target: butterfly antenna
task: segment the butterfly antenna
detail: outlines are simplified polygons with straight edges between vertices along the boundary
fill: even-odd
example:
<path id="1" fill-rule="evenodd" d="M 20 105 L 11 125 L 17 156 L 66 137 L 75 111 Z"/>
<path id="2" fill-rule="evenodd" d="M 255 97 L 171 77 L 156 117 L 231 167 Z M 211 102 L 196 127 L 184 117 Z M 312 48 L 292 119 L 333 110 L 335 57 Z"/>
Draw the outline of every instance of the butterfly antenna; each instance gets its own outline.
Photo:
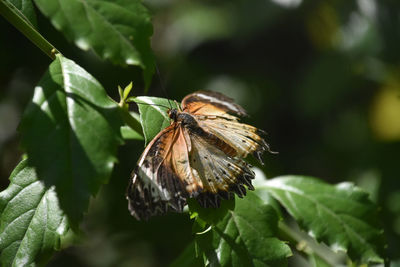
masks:
<path id="1" fill-rule="evenodd" d="M 163 92 L 167 98 L 168 102 L 170 106 L 170 109 L 172 109 L 172 105 L 171 104 L 170 99 L 166 90 L 164 86 L 162 78 L 157 64 L 156 62 L 156 68 L 157 74 L 159 78 L 160 86 Z"/>

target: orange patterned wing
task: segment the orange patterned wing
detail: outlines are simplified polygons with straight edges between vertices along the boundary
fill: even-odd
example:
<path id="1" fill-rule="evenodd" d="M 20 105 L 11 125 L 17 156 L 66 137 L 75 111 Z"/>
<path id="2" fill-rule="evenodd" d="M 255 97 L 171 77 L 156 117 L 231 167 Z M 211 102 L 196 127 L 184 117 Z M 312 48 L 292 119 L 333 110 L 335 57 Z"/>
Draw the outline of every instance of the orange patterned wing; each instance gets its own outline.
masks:
<path id="1" fill-rule="evenodd" d="M 133 172 L 127 191 L 127 198 L 129 202 L 129 209 L 132 215 L 139 220 L 147 220 L 152 216 L 161 215 L 165 213 L 169 210 L 181 212 L 186 202 L 186 198 L 192 196 L 198 189 L 201 184 L 193 176 L 189 165 L 188 144 L 183 133 L 185 129 L 177 124 L 173 123 L 158 134 L 148 145 L 140 158 L 137 166 Z"/>
<path id="2" fill-rule="evenodd" d="M 237 104 L 230 98 L 220 93 L 207 91 L 198 91 L 188 95 L 182 100 L 181 107 L 183 111 L 190 113 L 194 115 L 201 115 L 210 116 L 210 115 L 226 117 L 232 119 L 236 117 L 226 114 L 231 113 L 239 116 L 243 116 L 247 115 L 245 110 Z"/>
<path id="3" fill-rule="evenodd" d="M 235 156 L 236 151 L 228 144 L 214 135 L 204 130 L 200 127 L 188 128 L 188 133 L 191 141 L 190 160 L 190 164 L 194 178 L 201 181 L 202 189 L 194 196 L 203 207 L 219 207 L 220 203 L 220 199 L 228 199 L 232 197 L 234 191 L 240 198 L 247 194 L 245 186 L 250 190 L 254 189 L 250 181 L 254 178 L 254 172 L 250 169 L 250 165 L 240 158 Z"/>
<path id="4" fill-rule="evenodd" d="M 251 154 L 259 160 L 263 165 L 262 156 L 263 152 L 267 151 L 271 152 L 269 146 L 264 139 L 265 132 L 257 128 L 247 124 L 241 123 L 236 120 L 232 120 L 221 117 L 208 117 L 198 116 L 197 120 L 200 127 L 222 140 L 236 150 L 236 157 L 245 158 L 249 154 Z"/>
<path id="5" fill-rule="evenodd" d="M 197 120 L 200 127 L 222 140 L 232 147 L 237 151 L 236 156 L 244 158 L 249 154 L 252 154 L 263 164 L 261 156 L 264 151 L 270 151 L 269 146 L 263 138 L 265 132 L 252 126 L 246 124 L 240 123 L 238 117 L 226 113 L 230 113 L 240 116 L 246 115 L 245 110 L 241 107 L 233 102 L 231 98 L 227 97 L 220 93 L 204 91 L 199 91 L 185 97 L 182 102 L 182 110 L 193 114 Z"/>

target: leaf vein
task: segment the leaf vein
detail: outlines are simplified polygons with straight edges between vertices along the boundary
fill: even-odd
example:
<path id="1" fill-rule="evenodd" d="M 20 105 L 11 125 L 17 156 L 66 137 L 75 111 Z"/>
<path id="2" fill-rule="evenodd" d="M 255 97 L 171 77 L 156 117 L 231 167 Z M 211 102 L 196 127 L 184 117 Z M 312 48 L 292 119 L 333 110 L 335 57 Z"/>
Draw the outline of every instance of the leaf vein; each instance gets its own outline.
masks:
<path id="1" fill-rule="evenodd" d="M 322 208 L 336 220 L 343 227 L 341 228 L 345 228 L 347 235 L 350 236 L 349 234 L 350 232 L 360 240 L 363 242 L 366 242 L 366 240 L 360 236 L 357 232 L 354 231 L 346 225 L 338 215 L 330 210 L 329 208 L 313 199 L 304 194 L 302 191 L 298 190 L 295 188 L 286 185 L 281 188 L 278 187 L 273 185 L 268 185 L 271 187 L 277 189 L 275 190 L 285 191 L 285 190 L 301 196 L 310 201 L 318 210 L 318 205 Z"/>

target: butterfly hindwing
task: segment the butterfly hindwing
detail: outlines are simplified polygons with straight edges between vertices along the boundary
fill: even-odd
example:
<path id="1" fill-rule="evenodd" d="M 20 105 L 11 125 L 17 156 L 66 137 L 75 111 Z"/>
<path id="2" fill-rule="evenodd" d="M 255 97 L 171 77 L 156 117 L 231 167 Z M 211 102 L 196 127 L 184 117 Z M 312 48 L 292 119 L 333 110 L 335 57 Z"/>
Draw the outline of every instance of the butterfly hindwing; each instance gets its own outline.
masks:
<path id="1" fill-rule="evenodd" d="M 216 136 L 228 144 L 236 150 L 236 156 L 243 158 L 247 157 L 248 154 L 252 154 L 263 164 L 261 157 L 264 151 L 270 151 L 269 145 L 265 141 L 262 136 L 266 133 L 254 127 L 237 121 L 218 117 L 214 118 L 204 117 L 198 117 L 199 126 Z"/>
<path id="2" fill-rule="evenodd" d="M 172 156 L 173 152 L 178 150 L 185 151 L 187 150 L 180 141 L 180 128 L 175 124 L 173 124 L 159 133 L 149 144 L 140 158 L 137 166 L 132 175 L 127 191 L 127 196 L 129 203 L 129 209 L 132 215 L 138 219 L 147 219 L 152 216 L 164 214 L 169 210 L 181 212 L 183 207 L 186 203 L 186 197 L 184 188 L 184 184 L 178 173 L 174 171 L 172 161 L 175 158 Z M 178 154 L 174 153 L 175 157 Z"/>
<path id="3" fill-rule="evenodd" d="M 201 127 L 188 130 L 191 141 L 190 164 L 192 172 L 197 179 L 201 180 L 202 188 L 196 198 L 203 207 L 218 207 L 221 198 L 228 199 L 232 197 L 232 192 L 235 192 L 240 198 L 246 194 L 245 184 L 250 190 L 254 189 L 250 180 L 254 178 L 254 173 L 246 162 L 235 156 L 236 151 L 228 144 L 214 135 L 206 131 L 205 132 Z"/>
<path id="4" fill-rule="evenodd" d="M 194 115 L 199 122 L 199 126 L 208 131 L 227 143 L 237 151 L 237 156 L 244 158 L 249 154 L 253 154 L 262 164 L 261 154 L 265 151 L 270 151 L 268 145 L 263 138 L 264 132 L 252 126 L 238 122 L 239 118 L 233 115 L 243 116 L 246 115 L 245 110 L 230 98 L 216 92 L 202 91 L 198 91 L 185 97 L 182 102 L 182 109 Z M 227 113 L 235 114 L 231 115 Z"/>
<path id="5" fill-rule="evenodd" d="M 182 110 L 195 115 L 211 115 L 231 117 L 227 112 L 241 116 L 247 115 L 245 110 L 237 104 L 230 98 L 220 93 L 208 91 L 198 91 L 188 95 L 183 99 L 181 104 Z"/>

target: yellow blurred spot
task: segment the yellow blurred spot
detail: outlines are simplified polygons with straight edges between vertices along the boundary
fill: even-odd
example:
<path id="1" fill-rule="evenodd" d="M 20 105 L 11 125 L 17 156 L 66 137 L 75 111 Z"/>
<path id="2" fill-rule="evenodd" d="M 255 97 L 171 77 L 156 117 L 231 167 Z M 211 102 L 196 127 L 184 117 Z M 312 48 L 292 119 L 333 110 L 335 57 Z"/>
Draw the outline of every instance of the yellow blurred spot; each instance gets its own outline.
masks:
<path id="1" fill-rule="evenodd" d="M 400 140 L 400 85 L 397 81 L 397 83 L 393 83 L 383 87 L 380 91 L 375 97 L 374 101 L 371 107 L 370 120 L 372 129 L 374 134 L 378 139 L 388 141 L 393 141 Z"/>

